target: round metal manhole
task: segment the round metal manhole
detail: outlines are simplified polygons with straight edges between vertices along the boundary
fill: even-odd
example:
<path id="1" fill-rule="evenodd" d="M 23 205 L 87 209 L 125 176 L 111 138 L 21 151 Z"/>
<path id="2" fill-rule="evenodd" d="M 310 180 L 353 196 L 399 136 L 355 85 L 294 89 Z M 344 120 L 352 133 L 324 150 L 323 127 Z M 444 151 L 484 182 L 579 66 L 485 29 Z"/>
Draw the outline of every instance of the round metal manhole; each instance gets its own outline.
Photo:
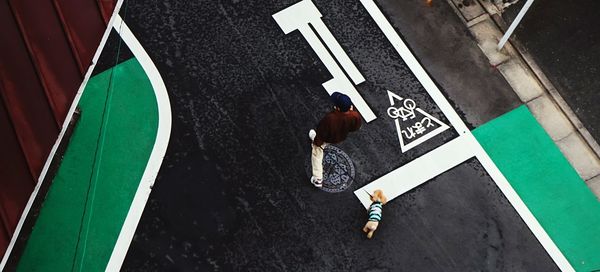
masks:
<path id="1" fill-rule="evenodd" d="M 337 147 L 329 144 L 324 148 L 323 169 L 323 185 L 322 190 L 327 192 L 334 193 L 342 192 L 349 188 L 355 177 L 355 169 L 352 161 L 348 155 L 344 151 Z M 312 177 L 312 172 L 310 159 L 310 155 L 309 153 L 307 167 L 309 175 L 307 176 Z"/>

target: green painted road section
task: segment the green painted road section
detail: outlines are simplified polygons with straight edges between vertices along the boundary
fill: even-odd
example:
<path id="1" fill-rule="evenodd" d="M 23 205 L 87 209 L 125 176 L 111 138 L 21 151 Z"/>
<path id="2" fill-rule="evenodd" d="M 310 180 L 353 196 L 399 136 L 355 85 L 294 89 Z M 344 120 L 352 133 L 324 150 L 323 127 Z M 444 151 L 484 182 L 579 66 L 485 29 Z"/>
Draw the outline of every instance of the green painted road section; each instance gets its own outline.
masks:
<path id="1" fill-rule="evenodd" d="M 514 110 L 485 124 L 473 131 L 474 135 L 540 223 L 574 268 L 578 271 L 595 271 L 600 269 L 600 204 L 548 135 L 524 105 Z"/>
<path id="2" fill-rule="evenodd" d="M 18 271 L 104 271 L 144 171 L 155 141 L 158 122 L 158 110 L 155 95 L 151 85 L 139 62 L 134 58 L 120 64 L 90 79 L 79 103 L 81 114 L 59 169 L 47 196 L 18 266 Z"/>
<path id="3" fill-rule="evenodd" d="M 18 271 L 104 271 L 144 171 L 155 141 L 158 121 L 158 111 L 154 92 L 149 81 L 137 60 L 131 59 L 90 79 L 79 103 L 82 112 L 59 169 L 47 196 L 18 266 Z M 524 105 L 474 130 L 474 135 L 552 239 L 577 271 L 594 271 L 600 269 L 600 204 L 543 129 Z"/>

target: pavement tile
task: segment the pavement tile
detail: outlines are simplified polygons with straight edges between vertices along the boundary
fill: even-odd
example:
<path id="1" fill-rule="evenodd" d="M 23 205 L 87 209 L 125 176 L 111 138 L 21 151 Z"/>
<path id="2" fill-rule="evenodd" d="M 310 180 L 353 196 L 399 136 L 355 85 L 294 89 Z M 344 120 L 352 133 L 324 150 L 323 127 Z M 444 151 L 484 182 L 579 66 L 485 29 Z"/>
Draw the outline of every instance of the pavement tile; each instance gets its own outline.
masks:
<path id="1" fill-rule="evenodd" d="M 493 15 L 499 13 L 499 9 L 490 1 L 481 1 L 480 3 L 481 5 L 486 11 L 488 13 L 491 15 Z"/>
<path id="2" fill-rule="evenodd" d="M 597 176 L 593 178 L 586 181 L 587 185 L 600 201 L 600 176 Z"/>
<path id="3" fill-rule="evenodd" d="M 527 102 L 537 97 L 541 96 L 544 92 L 542 87 L 531 73 L 524 67 L 520 61 L 515 60 L 511 60 L 502 64 L 497 67 L 511 86 L 515 92 L 523 102 Z"/>
<path id="4" fill-rule="evenodd" d="M 546 95 L 543 95 L 527 103 L 528 107 L 538 121 L 554 141 L 560 140 L 573 132 L 574 128 L 567 118 L 559 109 L 553 101 Z"/>
<path id="5" fill-rule="evenodd" d="M 553 98 L 555 102 L 575 127 L 575 128 L 580 129 L 584 128 L 583 124 L 567 103 L 558 91 L 553 87 L 547 89 L 550 94 Z"/>
<path id="6" fill-rule="evenodd" d="M 478 1 L 466 0 L 452 0 L 452 1 L 459 10 L 461 14 L 462 14 L 466 21 L 469 21 L 485 13 L 485 11 L 479 3 Z"/>
<path id="7" fill-rule="evenodd" d="M 600 157 L 600 144 L 598 144 L 590 133 L 586 128 L 580 128 L 578 129 L 582 136 L 588 143 L 588 144 L 596 154 L 596 155 Z"/>
<path id="8" fill-rule="evenodd" d="M 492 66 L 496 66 L 508 60 L 511 57 L 505 53 L 505 50 L 497 51 L 497 44 L 502 36 L 502 34 L 492 20 L 488 18 L 485 20 L 470 27 L 471 32 L 477 41 L 479 46 L 484 53 L 488 58 Z"/>
<path id="9" fill-rule="evenodd" d="M 588 146 L 578 133 L 573 133 L 557 142 L 556 143 L 567 159 L 575 169 L 582 179 L 587 180 L 600 174 L 600 162 L 593 152 Z"/>

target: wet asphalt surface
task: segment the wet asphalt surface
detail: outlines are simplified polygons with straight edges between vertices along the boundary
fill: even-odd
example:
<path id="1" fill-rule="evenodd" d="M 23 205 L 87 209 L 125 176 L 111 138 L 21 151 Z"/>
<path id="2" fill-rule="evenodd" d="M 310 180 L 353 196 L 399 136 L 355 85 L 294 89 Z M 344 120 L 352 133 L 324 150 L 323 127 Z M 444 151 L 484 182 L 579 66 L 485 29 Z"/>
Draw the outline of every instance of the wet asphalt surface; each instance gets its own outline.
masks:
<path id="1" fill-rule="evenodd" d="M 338 145 L 354 162 L 356 177 L 350 188 L 342 193 L 327 193 L 311 187 L 305 166 L 311 149 L 306 134 L 330 108 L 327 94 L 320 84 L 330 79 L 330 74 L 299 33 L 284 34 L 271 16 L 296 1 L 234 1 L 162 2 L 126 1 L 120 13 L 160 70 L 170 95 L 173 119 L 170 144 L 159 175 L 123 265 L 124 271 L 427 271 L 556 271 L 556 266 L 478 162 L 473 158 L 394 200 L 384 207 L 384 219 L 372 240 L 367 240 L 361 229 L 366 219 L 366 212 L 352 192 L 356 189 L 456 137 L 454 130 L 448 130 L 405 153 L 401 153 L 393 121 L 384 113 L 389 105 L 386 89 L 415 100 L 418 106 L 443 122 L 447 120 L 385 38 L 358 1 L 320 1 L 314 1 L 323 16 L 323 20 L 367 80 L 356 87 L 378 117 Z M 491 69 L 447 4 L 428 8 L 418 1 L 403 3 L 380 1 L 379 5 L 392 23 L 406 38 L 409 45 L 467 124 L 473 128 L 519 105 L 518 100 L 495 71 Z"/>
<path id="2" fill-rule="evenodd" d="M 591 0 L 584 0 L 575 2 L 553 1 L 538 1 L 534 2 L 515 31 L 513 39 L 515 39 L 524 46 L 556 88 L 560 94 L 595 139 L 600 143 L 600 108 L 597 104 L 600 100 L 600 80 L 598 80 L 600 73 L 599 65 L 600 61 L 600 32 L 597 28 L 600 24 L 600 17 L 597 12 L 600 8 L 600 2 Z M 525 2 L 522 0 L 510 7 L 503 16 L 508 22 L 512 22 Z"/>

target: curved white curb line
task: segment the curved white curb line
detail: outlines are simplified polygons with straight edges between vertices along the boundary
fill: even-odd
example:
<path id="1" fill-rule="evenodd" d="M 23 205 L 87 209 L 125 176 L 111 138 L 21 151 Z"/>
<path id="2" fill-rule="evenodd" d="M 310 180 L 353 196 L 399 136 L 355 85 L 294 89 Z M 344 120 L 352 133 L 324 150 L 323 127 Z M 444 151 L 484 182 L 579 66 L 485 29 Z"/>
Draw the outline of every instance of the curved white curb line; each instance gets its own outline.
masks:
<path id="1" fill-rule="evenodd" d="M 106 268 L 106 271 L 119 271 L 124 260 L 147 201 L 153 185 L 163 160 L 169 141 L 172 121 L 171 110 L 168 94 L 164 83 L 156 67 L 141 45 L 118 14 L 115 18 L 114 28 L 120 35 L 122 39 L 127 45 L 141 65 L 148 77 L 154 90 L 158 106 L 158 126 L 156 140 L 147 165 L 137 190 Z"/>
<path id="2" fill-rule="evenodd" d="M 60 132 L 49 154 L 43 167 L 35 187 L 23 211 L 12 237 L 8 247 L 0 263 L 0 271 L 3 271 L 22 228 L 25 220 L 35 200 L 43 182 L 46 177 L 50 166 L 59 146 L 62 141 L 71 121 L 87 84 L 106 43 L 115 22 L 115 17 L 117 17 L 124 0 L 117 0 L 117 2 L 98 47 L 92 59 L 92 63 L 88 69 L 67 113 Z"/>

